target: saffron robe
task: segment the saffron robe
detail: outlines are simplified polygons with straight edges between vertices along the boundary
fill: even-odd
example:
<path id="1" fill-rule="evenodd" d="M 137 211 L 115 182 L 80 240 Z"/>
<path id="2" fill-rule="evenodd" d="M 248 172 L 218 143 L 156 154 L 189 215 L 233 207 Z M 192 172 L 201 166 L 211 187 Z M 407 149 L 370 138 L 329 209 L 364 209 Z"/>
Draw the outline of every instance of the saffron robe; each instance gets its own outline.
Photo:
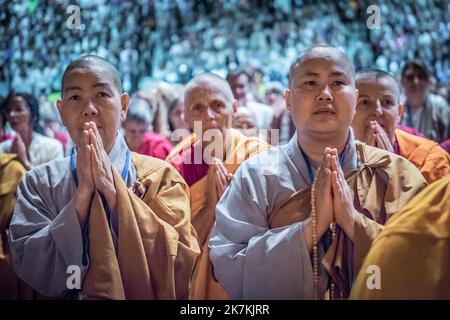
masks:
<path id="1" fill-rule="evenodd" d="M 208 243 L 214 221 L 213 218 L 211 224 L 202 226 L 204 228 L 208 230 L 207 235 L 203 240 L 199 238 L 199 242 L 202 252 L 194 270 L 192 281 L 191 299 L 201 300 L 224 299 L 229 299 L 226 293 L 217 281 L 213 274 L 212 264 L 209 259 L 209 252 Z M 270 147 L 266 142 L 254 137 L 246 137 L 236 129 L 231 129 L 231 144 L 224 161 L 224 166 L 229 173 L 234 173 L 242 162 L 252 156 Z M 191 213 L 193 223 L 197 219 L 201 219 L 200 215 L 205 214 L 202 210 L 205 207 L 207 199 L 208 178 L 205 173 L 201 178 L 190 186 L 191 202 Z M 188 149 L 192 151 L 192 146 L 196 141 L 195 136 L 191 135 L 174 148 L 174 152 L 166 159 L 173 164 L 175 157 L 182 157 L 183 151 Z M 184 165 L 184 169 L 190 166 L 197 166 L 194 164 L 189 165 Z"/>
<path id="2" fill-rule="evenodd" d="M 388 222 L 385 228 L 375 240 L 369 252 L 352 289 L 350 298 L 357 299 L 450 299 L 450 175 L 433 183 L 416 196 L 409 204 Z M 375 265 L 379 267 L 379 287 L 373 287 L 370 291 L 367 286 L 368 278 L 372 273 L 367 272 L 370 265 Z M 376 285 L 376 282 L 372 283 L 369 278 L 371 284 Z"/>
<path id="3" fill-rule="evenodd" d="M 415 165 L 420 171 L 429 184 L 450 174 L 450 155 L 443 149 L 435 141 L 409 134 L 401 130 L 397 129 L 395 131 L 395 136 L 398 143 L 399 151 L 399 155 L 407 159 Z"/>

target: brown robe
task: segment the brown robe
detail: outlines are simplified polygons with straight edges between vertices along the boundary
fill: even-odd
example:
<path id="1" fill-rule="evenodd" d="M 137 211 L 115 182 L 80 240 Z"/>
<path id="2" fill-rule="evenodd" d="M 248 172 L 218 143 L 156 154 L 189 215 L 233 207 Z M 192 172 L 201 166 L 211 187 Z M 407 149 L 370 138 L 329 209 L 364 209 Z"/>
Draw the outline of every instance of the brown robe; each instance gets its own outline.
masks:
<path id="1" fill-rule="evenodd" d="M 362 264 L 373 241 L 390 217 L 405 206 L 415 195 L 427 185 L 426 181 L 418 171 L 412 171 L 407 169 L 411 164 L 402 157 L 392 157 L 386 152 L 357 141 L 356 148 L 359 160 L 362 164 L 360 168 L 348 174 L 346 179 L 354 194 L 354 205 L 359 212 L 356 217 L 353 243 L 347 236 L 342 229 L 337 228 L 337 237 L 326 250 L 319 255 L 322 270 L 320 284 L 322 299 L 325 295 L 329 275 L 336 284 L 336 297 L 348 297 L 355 277 Z M 310 204 L 311 190 L 309 187 L 295 193 L 272 212 L 269 218 L 269 228 L 276 228 L 292 224 L 306 219 L 310 216 L 311 208 Z"/>
<path id="2" fill-rule="evenodd" d="M 117 251 L 114 246 L 104 207 L 97 191 L 90 207 L 89 228 L 89 253 L 90 263 L 83 285 L 82 295 L 89 299 L 189 299 L 190 280 L 196 260 L 200 252 L 194 229 L 190 224 L 189 193 L 187 185 L 175 169 L 163 161 L 133 153 L 132 159 L 137 171 L 138 179 L 132 190 L 127 187 L 116 170 L 113 170 L 117 194 L 118 238 Z"/>

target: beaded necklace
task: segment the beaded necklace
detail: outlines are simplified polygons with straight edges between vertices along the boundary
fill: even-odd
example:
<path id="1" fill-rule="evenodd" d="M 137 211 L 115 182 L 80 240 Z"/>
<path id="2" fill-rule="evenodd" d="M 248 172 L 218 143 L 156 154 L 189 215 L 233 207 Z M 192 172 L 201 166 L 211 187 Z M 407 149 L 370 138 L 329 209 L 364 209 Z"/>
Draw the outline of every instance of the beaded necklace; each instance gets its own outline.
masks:
<path id="1" fill-rule="evenodd" d="M 311 209 L 313 241 L 313 294 L 314 300 L 319 300 L 320 297 L 319 292 L 319 281 L 320 277 L 319 274 L 318 251 L 317 226 L 316 201 L 316 182 L 321 170 L 320 166 L 316 171 L 315 177 L 311 189 Z M 331 278 L 330 293 L 330 300 L 335 300 L 335 283 Z M 334 220 L 331 224 L 331 228 L 332 232 L 331 241 L 333 242 L 336 237 L 336 223 Z"/>

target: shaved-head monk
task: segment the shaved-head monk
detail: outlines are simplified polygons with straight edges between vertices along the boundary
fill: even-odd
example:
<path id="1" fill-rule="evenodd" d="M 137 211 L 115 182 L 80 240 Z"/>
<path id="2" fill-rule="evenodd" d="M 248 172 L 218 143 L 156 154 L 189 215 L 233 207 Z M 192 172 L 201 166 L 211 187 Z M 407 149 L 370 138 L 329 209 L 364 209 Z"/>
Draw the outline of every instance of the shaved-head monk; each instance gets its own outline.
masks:
<path id="1" fill-rule="evenodd" d="M 129 99 L 128 94 L 123 92 L 120 77 L 115 67 L 107 61 L 97 56 L 84 56 L 69 64 L 62 77 L 62 98 L 56 103 L 63 123 L 67 128 L 75 145 L 69 157 L 51 162 L 35 168 L 26 174 L 19 186 L 17 203 L 10 227 L 10 239 L 12 259 L 17 275 L 40 294 L 48 297 L 98 299 L 177 299 L 188 298 L 190 278 L 199 250 L 194 231 L 190 223 L 188 188 L 181 176 L 168 164 L 160 160 L 130 152 L 118 129 L 126 117 Z"/>
<path id="2" fill-rule="evenodd" d="M 304 299 L 343 298 L 348 297 L 354 276 L 361 264 L 374 238 L 383 228 L 383 224 L 427 184 L 415 166 L 399 156 L 356 142 L 350 128 L 358 96 L 353 65 L 341 50 L 326 45 L 310 48 L 293 63 L 290 68 L 288 89 L 285 93 L 286 106 L 298 131 L 288 144 L 267 150 L 244 162 L 235 173 L 233 180 L 216 207 L 216 221 L 209 244 L 216 277 L 230 296 L 235 299 Z M 260 158 L 265 158 L 264 165 Z"/>
<path id="3" fill-rule="evenodd" d="M 197 232 L 202 252 L 193 274 L 191 295 L 192 299 L 226 299 L 227 295 L 215 279 L 209 259 L 209 250 L 207 246 L 211 230 L 215 220 L 215 206 L 230 182 L 233 174 L 242 162 L 258 152 L 267 148 L 267 143 L 256 138 L 247 137 L 235 129 L 231 129 L 232 117 L 237 108 L 237 102 L 234 98 L 229 85 L 225 80 L 214 74 L 205 73 L 194 78 L 187 84 L 184 95 L 185 113 L 185 119 L 193 133 L 177 145 L 167 159 L 171 163 L 178 169 L 190 187 L 192 222 Z"/>
<path id="4" fill-rule="evenodd" d="M 358 72 L 356 76 L 356 86 L 359 92 L 355 115 L 352 124 L 356 139 L 371 145 L 397 154 L 411 161 L 422 173 L 429 184 L 449 174 L 450 174 L 450 157 L 446 151 L 440 147 L 438 143 L 423 137 L 419 137 L 405 132 L 397 128 L 404 110 L 404 106 L 400 102 L 400 89 L 395 79 L 388 73 L 377 69 Z"/>

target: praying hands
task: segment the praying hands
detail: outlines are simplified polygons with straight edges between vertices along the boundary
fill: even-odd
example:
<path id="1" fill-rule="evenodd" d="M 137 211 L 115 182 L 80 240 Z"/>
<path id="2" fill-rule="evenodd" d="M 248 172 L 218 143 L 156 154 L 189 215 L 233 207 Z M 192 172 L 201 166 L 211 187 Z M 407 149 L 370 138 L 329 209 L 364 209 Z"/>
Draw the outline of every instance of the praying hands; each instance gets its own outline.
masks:
<path id="1" fill-rule="evenodd" d="M 333 220 L 341 227 L 349 238 L 353 240 L 354 232 L 354 222 L 356 211 L 353 205 L 353 195 L 349 187 L 338 159 L 338 154 L 337 149 L 325 148 L 322 163 L 316 179 L 316 183 L 315 196 L 317 223 L 316 227 L 318 240 L 320 239 L 330 226 Z M 313 244 L 312 237 L 313 231 L 312 229 L 313 225 L 310 217 L 306 222 L 305 231 L 308 247 L 310 250 Z"/>
<path id="2" fill-rule="evenodd" d="M 384 129 L 379 125 L 377 121 L 374 120 L 370 122 L 370 126 L 368 131 L 367 134 L 366 143 L 369 145 L 383 149 L 390 152 L 394 153 L 394 149 L 392 144 L 389 139 Z"/>
<path id="3" fill-rule="evenodd" d="M 225 168 L 221 160 L 217 158 L 213 158 L 208 170 L 207 179 L 208 186 L 206 204 L 204 210 L 207 211 L 203 214 L 199 214 L 192 218 L 192 223 L 197 232 L 198 240 L 200 244 L 203 244 L 207 239 L 210 229 L 203 226 L 207 225 L 211 225 L 214 221 L 216 205 L 230 183 L 233 175 Z"/>
<path id="4" fill-rule="evenodd" d="M 75 207 L 79 221 L 82 226 L 85 224 L 88 217 L 89 208 L 95 189 L 104 196 L 110 210 L 115 210 L 116 206 L 116 202 L 114 181 L 111 163 L 103 146 L 102 139 L 94 122 L 85 123 L 82 138 L 82 144 L 77 147 L 77 170 L 79 183 L 75 197 Z"/>

